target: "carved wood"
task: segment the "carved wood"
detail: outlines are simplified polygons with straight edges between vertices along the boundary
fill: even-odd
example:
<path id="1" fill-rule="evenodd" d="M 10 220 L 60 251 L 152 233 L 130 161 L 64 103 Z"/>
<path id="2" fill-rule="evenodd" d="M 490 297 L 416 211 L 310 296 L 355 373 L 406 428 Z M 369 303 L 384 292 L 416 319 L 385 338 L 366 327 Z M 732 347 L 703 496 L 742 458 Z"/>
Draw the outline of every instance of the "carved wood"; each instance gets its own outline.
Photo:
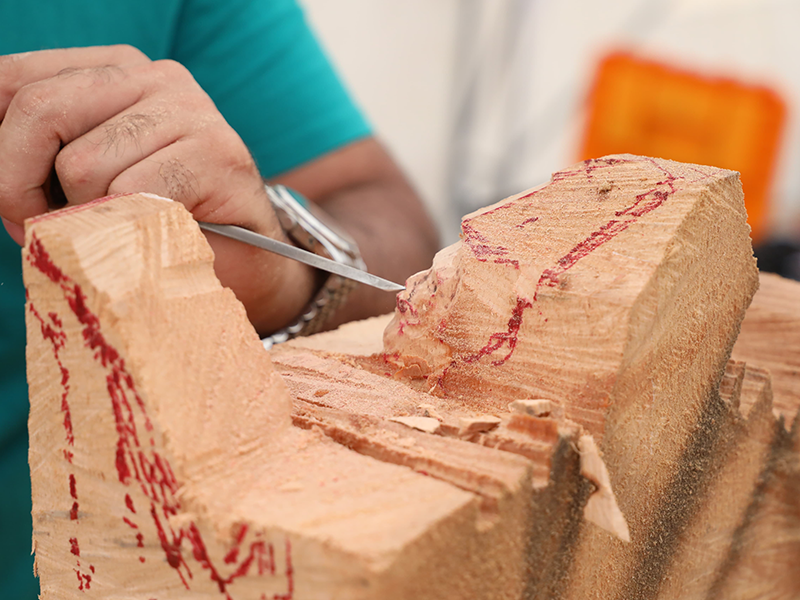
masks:
<path id="1" fill-rule="evenodd" d="M 798 327 L 800 315 L 782 281 L 768 281 L 747 316 L 733 362 L 729 355 L 757 282 L 738 179 L 726 170 L 620 155 L 583 163 L 555 174 L 551 183 L 465 217 L 461 242 L 439 253 L 430 271 L 412 277 L 394 315 L 356 323 L 264 352 L 240 304 L 213 276 L 213 254 L 182 206 L 143 194 L 105 199 L 29 221 L 23 260 L 28 299 L 31 456 L 36 560 L 44 598 L 181 598 L 280 599 L 297 598 L 756 598 L 758 593 L 789 599 L 796 590 L 789 560 L 773 560 L 776 552 L 798 557 L 797 437 L 773 411 L 769 372 L 753 364 L 766 343 L 765 322 Z M 768 354 L 769 369 L 779 374 L 774 406 L 785 416 L 796 410 L 798 339 L 787 338 L 792 352 Z"/>

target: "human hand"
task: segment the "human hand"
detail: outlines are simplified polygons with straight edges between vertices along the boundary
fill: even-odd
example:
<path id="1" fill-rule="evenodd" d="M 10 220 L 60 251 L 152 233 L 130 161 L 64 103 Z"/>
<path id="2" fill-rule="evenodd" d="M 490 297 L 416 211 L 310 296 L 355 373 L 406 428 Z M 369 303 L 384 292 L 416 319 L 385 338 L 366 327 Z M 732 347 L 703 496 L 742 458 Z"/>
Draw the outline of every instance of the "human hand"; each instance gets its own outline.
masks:
<path id="1" fill-rule="evenodd" d="M 68 204 L 80 204 L 105 195 L 133 192 L 150 192 L 181 202 L 198 220 L 236 224 L 280 240 L 283 234 L 266 197 L 259 172 L 247 148 L 186 69 L 173 61 L 152 61 L 129 45 L 44 51 L 0 57 L 0 216 L 9 234 L 22 245 L 24 219 L 47 211 L 52 178 L 55 174 Z M 209 238 L 216 255 L 215 268 L 223 284 L 231 287 L 245 306 L 254 325 L 264 333 L 279 328 L 299 312 L 313 292 L 313 273 L 296 263 L 211 234 Z"/>

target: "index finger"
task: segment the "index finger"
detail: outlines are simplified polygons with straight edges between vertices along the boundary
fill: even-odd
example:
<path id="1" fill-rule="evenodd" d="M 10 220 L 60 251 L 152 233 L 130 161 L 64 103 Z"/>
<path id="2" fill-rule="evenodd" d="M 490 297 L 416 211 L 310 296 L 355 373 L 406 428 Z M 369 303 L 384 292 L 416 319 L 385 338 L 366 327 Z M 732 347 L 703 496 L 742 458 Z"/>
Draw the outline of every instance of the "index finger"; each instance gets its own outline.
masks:
<path id="1" fill-rule="evenodd" d="M 137 65 L 151 61 L 146 55 L 134 47 L 126 45 L 105 46 L 48 50 L 0 56 L 0 122 L 4 118 L 10 102 L 19 90 L 26 85 L 62 74 L 67 76 L 72 69 L 90 69 L 96 67 Z"/>

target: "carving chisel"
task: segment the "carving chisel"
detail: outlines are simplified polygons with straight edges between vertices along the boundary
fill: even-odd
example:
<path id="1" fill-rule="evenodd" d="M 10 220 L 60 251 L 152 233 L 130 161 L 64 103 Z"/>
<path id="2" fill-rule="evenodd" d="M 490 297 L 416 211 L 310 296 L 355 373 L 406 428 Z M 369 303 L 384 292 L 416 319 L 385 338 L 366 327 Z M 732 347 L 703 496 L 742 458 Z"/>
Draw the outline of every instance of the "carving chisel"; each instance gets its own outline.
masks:
<path id="1" fill-rule="evenodd" d="M 313 253 L 237 226 L 198 222 L 201 229 L 219 234 L 303 263 L 313 267 L 357 281 L 384 291 L 397 292 L 404 290 L 404 286 L 379 277 L 351 266 L 345 265 Z"/>

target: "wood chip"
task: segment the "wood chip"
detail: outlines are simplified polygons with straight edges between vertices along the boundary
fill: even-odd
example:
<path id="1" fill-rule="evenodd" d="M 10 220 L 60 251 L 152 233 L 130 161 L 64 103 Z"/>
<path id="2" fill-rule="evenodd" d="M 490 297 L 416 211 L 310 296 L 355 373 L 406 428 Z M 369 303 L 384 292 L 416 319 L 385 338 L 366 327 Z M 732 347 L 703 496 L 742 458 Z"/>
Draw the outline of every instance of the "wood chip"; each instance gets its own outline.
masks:
<path id="1" fill-rule="evenodd" d="M 389 421 L 396 422 L 411 428 L 428 433 L 434 434 L 438 432 L 440 426 L 440 422 L 437 419 L 429 417 L 418 417 L 414 416 L 402 417 L 403 416 L 390 418 Z"/>
<path id="2" fill-rule="evenodd" d="M 544 399 L 525 399 L 523 400 L 515 400 L 508 405 L 510 411 L 515 413 L 526 414 L 532 416 L 545 416 L 550 414 L 553 409 L 553 404 L 550 400 Z"/>
<path id="3" fill-rule="evenodd" d="M 501 419 L 497 417 L 489 415 L 484 415 L 476 417 L 463 417 L 459 419 L 460 430 L 460 434 L 481 433 L 488 432 L 495 428 L 501 423 Z"/>

